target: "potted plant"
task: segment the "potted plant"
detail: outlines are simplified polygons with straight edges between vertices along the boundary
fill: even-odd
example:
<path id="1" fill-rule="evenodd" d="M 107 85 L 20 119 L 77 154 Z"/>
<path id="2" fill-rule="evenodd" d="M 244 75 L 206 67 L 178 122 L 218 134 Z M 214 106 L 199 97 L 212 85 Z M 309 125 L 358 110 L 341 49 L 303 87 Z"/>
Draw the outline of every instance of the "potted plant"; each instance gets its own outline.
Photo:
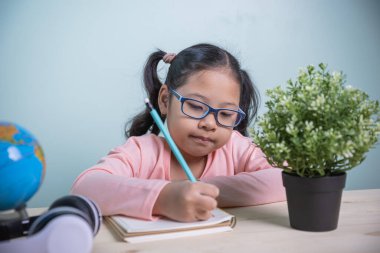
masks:
<path id="1" fill-rule="evenodd" d="M 327 231 L 337 229 L 342 190 L 345 186 L 346 172 L 360 164 L 365 158 L 365 154 L 377 142 L 380 129 L 379 101 L 371 100 L 366 93 L 345 84 L 345 77 L 342 72 L 328 72 L 325 64 L 321 63 L 318 68 L 308 66 L 300 71 L 296 81 L 289 80 L 285 88 L 277 87 L 267 90 L 268 100 L 265 104 L 268 110 L 258 119 L 256 128 L 252 128 L 250 132 L 256 144 L 261 148 L 272 165 L 283 169 L 283 183 L 286 189 L 290 224 L 293 228 L 308 231 Z"/>

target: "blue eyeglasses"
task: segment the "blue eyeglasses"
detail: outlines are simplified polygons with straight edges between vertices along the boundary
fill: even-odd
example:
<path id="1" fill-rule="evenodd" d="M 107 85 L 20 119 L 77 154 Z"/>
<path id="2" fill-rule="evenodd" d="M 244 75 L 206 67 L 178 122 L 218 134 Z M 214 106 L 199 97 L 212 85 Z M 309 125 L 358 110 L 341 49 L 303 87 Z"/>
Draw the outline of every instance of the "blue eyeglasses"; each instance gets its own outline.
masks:
<path id="1" fill-rule="evenodd" d="M 182 113 L 183 113 L 191 118 L 196 119 L 202 119 L 206 117 L 209 113 L 213 113 L 216 121 L 220 125 L 226 127 L 235 127 L 245 118 L 246 114 L 239 108 L 236 110 L 225 108 L 214 108 L 203 102 L 199 101 L 195 99 L 184 97 L 174 90 L 169 87 L 169 91 L 181 102 L 181 109 Z"/>

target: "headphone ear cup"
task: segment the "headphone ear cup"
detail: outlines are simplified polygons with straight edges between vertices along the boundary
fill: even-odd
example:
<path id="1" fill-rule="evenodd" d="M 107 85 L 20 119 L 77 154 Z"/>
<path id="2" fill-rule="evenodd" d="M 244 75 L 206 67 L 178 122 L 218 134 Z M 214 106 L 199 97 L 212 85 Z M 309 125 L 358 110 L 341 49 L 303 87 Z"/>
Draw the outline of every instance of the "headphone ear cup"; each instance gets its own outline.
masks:
<path id="1" fill-rule="evenodd" d="M 55 208 L 64 206 L 67 207 L 71 207 L 79 210 L 87 217 L 86 221 L 87 220 L 90 226 L 93 231 L 93 235 L 95 236 L 99 230 L 101 225 L 102 217 L 101 212 L 99 208 L 96 203 L 91 200 L 90 199 L 80 195 L 69 195 L 60 198 L 53 202 L 50 207 L 49 210 L 51 210 Z"/>
<path id="2" fill-rule="evenodd" d="M 28 232 L 29 236 L 33 235 L 41 231 L 49 222 L 58 217 L 64 215 L 73 215 L 78 216 L 85 220 L 88 225 L 90 226 L 90 221 L 88 217 L 84 213 L 79 210 L 72 207 L 69 207 L 65 206 L 63 207 L 57 207 L 50 210 L 39 216 L 32 224 Z"/>

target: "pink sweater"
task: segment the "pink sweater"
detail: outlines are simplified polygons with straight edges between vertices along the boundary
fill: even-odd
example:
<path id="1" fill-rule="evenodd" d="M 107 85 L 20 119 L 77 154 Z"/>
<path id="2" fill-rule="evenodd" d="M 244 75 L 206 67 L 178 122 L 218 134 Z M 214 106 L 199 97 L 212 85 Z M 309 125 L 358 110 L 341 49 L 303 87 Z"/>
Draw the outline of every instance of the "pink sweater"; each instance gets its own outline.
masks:
<path id="1" fill-rule="evenodd" d="M 80 174 L 74 183 L 72 189 L 72 193 L 85 195 L 98 203 L 104 216 L 105 215 L 121 214 L 144 219 L 153 219 L 152 213 L 153 207 L 162 188 L 170 182 L 170 162 L 171 152 L 170 148 L 164 139 L 153 134 L 148 134 L 138 137 L 130 137 L 125 144 L 115 148 L 105 157 L 101 159 L 99 163 Z M 281 177 L 281 170 L 273 167 L 268 163 L 261 150 L 254 144 L 250 138 L 242 136 L 239 132 L 233 131 L 230 140 L 222 147 L 208 155 L 206 166 L 199 180 L 203 182 L 214 184 L 221 190 L 218 199 L 223 200 L 224 206 L 241 206 L 256 205 L 286 200 Z"/>

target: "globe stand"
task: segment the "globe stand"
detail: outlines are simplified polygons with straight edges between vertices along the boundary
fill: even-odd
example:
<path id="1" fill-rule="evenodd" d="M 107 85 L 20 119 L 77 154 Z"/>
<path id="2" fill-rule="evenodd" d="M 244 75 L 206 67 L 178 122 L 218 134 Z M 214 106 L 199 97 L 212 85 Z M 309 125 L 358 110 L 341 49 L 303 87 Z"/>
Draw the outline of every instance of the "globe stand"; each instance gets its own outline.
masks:
<path id="1" fill-rule="evenodd" d="M 8 210 L 0 213 L 0 241 L 19 237 L 27 235 L 27 232 L 32 221 L 30 221 L 36 217 L 29 217 L 26 210 L 26 205 L 22 203 L 22 205 L 12 210 Z"/>

